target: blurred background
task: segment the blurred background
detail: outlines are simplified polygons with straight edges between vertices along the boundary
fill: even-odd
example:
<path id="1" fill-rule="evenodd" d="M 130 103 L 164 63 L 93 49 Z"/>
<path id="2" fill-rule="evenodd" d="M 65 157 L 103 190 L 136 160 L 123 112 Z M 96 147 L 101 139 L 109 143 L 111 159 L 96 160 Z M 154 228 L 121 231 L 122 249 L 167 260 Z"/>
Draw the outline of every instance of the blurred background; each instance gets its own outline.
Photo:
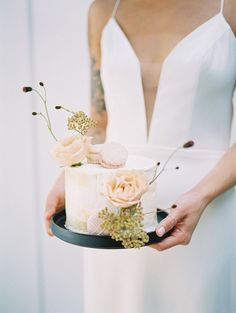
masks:
<path id="1" fill-rule="evenodd" d="M 31 111 L 39 111 L 42 105 L 35 94 L 21 92 L 24 85 L 39 87 L 37 82 L 42 81 L 46 85 L 54 129 L 60 138 L 66 133 L 66 116 L 64 112 L 54 110 L 54 106 L 61 104 L 73 109 L 89 111 L 89 60 L 87 44 L 87 11 L 92 0 L 0 0 L 0 154 L 0 291 L 0 313 L 83 313 L 83 249 L 63 242 L 56 238 L 49 238 L 44 231 L 43 216 L 46 196 L 60 170 L 48 153 L 54 143 L 41 118 L 31 116 Z M 232 139 L 236 141 L 236 132 L 234 131 Z"/>
<path id="2" fill-rule="evenodd" d="M 60 170 L 51 157 L 49 152 L 54 142 L 41 119 L 31 115 L 31 111 L 41 111 L 42 105 L 35 94 L 22 92 L 22 87 L 26 85 L 38 87 L 38 81 L 44 82 L 47 88 L 49 105 L 55 131 L 60 137 L 66 134 L 66 113 L 54 110 L 55 105 L 62 104 L 73 109 L 87 111 L 89 103 L 89 59 L 87 45 L 87 13 L 91 0 L 0 0 L 0 143 L 0 262 L 0 313 L 83 313 L 83 285 L 82 248 L 67 244 L 56 238 L 49 238 L 44 231 L 43 216 L 46 196 Z"/>

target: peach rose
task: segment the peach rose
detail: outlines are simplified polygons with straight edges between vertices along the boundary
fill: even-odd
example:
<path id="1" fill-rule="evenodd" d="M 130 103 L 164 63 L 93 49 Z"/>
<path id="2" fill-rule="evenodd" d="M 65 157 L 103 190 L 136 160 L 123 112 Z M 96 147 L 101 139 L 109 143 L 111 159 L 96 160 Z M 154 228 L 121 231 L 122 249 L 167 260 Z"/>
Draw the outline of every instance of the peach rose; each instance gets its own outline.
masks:
<path id="1" fill-rule="evenodd" d="M 91 137 L 84 136 L 80 135 L 74 135 L 67 137 L 57 142 L 56 146 L 54 148 L 51 152 L 54 159 L 58 162 L 60 166 L 70 166 L 77 163 L 82 162 L 86 157 L 90 149 L 91 143 Z"/>
<path id="2" fill-rule="evenodd" d="M 134 205 L 140 202 L 142 195 L 147 191 L 148 187 L 148 182 L 147 178 L 143 172 L 134 170 L 132 171 L 119 171 L 109 179 L 105 184 L 105 192 L 104 194 L 108 201 L 118 208 L 126 208 Z"/>

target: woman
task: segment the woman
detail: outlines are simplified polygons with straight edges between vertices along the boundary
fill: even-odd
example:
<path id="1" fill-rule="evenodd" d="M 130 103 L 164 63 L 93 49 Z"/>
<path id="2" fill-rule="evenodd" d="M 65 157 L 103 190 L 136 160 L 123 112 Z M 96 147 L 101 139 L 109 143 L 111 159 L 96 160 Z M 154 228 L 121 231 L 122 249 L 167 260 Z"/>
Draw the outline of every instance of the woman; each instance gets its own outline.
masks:
<path id="1" fill-rule="evenodd" d="M 229 143 L 232 115 L 232 100 L 236 77 L 236 42 L 234 34 L 236 30 L 236 0 L 221 1 L 203 0 L 194 1 L 180 0 L 160 1 L 142 0 L 95 0 L 89 11 L 89 41 L 92 69 L 92 116 L 99 121 L 99 130 L 96 134 L 97 143 L 110 139 L 127 144 L 148 144 L 147 151 L 154 158 L 156 146 L 164 146 L 174 148 L 188 139 L 195 139 L 196 145 L 192 154 L 181 154 L 178 160 L 185 169 L 175 182 L 170 182 L 170 176 L 159 181 L 159 205 L 166 206 L 175 203 L 169 215 L 156 229 L 159 237 L 169 230 L 173 229 L 172 235 L 153 247 L 163 253 L 147 248 L 139 250 L 111 251 L 85 250 L 85 312 L 92 313 L 120 312 L 129 313 L 234 313 L 236 305 L 234 296 L 236 292 L 236 230 L 235 192 L 231 187 L 236 184 L 236 144 L 229 148 Z M 64 177 L 62 173 L 48 197 L 45 219 L 48 232 L 50 235 L 50 217 L 64 205 Z"/>

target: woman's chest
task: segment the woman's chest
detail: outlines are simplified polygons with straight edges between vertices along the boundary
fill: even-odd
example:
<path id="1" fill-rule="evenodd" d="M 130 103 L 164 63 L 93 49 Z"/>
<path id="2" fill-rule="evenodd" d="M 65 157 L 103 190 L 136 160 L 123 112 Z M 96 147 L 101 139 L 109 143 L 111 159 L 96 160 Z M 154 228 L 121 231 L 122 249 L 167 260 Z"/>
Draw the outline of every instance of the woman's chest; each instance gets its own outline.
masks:
<path id="1" fill-rule="evenodd" d="M 114 18 L 121 29 L 127 38 L 135 53 L 141 63 L 150 63 L 161 64 L 173 48 L 184 38 L 212 17 L 218 13 L 218 9 L 215 3 L 208 6 L 206 11 L 205 5 L 200 5 L 196 8 L 195 5 L 181 5 L 182 0 L 176 5 L 171 5 L 169 4 L 161 5 L 157 3 L 147 6 L 143 5 L 138 5 L 136 8 L 128 7 L 128 0 L 126 5 L 122 3 Z"/>

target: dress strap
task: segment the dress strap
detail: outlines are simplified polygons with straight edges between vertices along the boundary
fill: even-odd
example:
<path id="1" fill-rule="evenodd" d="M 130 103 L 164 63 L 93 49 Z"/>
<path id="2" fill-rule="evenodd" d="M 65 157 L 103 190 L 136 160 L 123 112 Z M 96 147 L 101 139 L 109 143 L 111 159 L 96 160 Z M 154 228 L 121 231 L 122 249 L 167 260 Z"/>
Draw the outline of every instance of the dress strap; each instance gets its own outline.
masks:
<path id="1" fill-rule="evenodd" d="M 224 0 L 221 0 L 220 12 L 223 13 L 224 4 Z"/>
<path id="2" fill-rule="evenodd" d="M 115 17 L 118 7 L 120 3 L 120 0 L 116 0 L 116 2 L 113 9 L 112 14 L 112 15 L 110 16 Z"/>

